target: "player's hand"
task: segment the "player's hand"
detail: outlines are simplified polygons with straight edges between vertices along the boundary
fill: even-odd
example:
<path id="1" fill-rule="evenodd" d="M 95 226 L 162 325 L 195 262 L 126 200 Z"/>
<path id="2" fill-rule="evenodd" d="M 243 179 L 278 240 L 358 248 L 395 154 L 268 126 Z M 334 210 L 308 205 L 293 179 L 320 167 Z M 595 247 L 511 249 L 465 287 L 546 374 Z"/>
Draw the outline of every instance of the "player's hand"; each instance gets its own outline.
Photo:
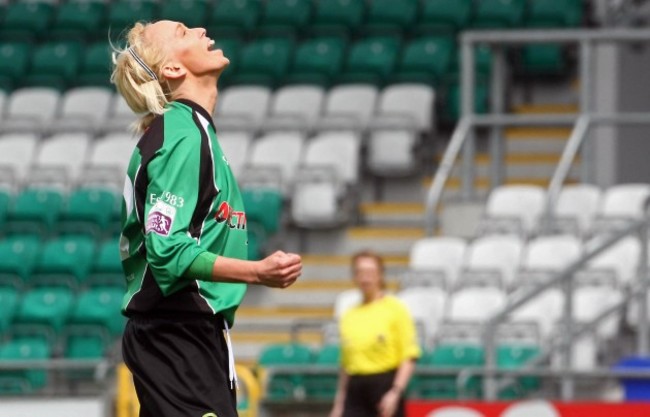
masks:
<path id="1" fill-rule="evenodd" d="M 378 406 L 379 416 L 382 417 L 393 417 L 397 409 L 400 399 L 400 393 L 393 389 L 392 389 L 385 393 L 380 402 Z"/>
<path id="2" fill-rule="evenodd" d="M 259 284 L 270 287 L 277 288 L 286 288 L 295 282 L 301 274 L 302 268 L 301 256 L 291 253 L 286 253 L 282 251 L 277 251 L 262 260 L 258 261 L 257 275 Z"/>

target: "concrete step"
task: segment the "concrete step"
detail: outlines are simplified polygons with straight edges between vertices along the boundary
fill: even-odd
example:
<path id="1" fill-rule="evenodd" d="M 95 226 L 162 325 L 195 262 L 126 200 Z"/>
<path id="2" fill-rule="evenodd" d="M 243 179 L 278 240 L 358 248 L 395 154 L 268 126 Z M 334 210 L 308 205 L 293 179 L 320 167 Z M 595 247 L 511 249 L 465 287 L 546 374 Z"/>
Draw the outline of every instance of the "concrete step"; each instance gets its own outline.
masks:
<path id="1" fill-rule="evenodd" d="M 422 201 L 414 202 L 408 202 L 393 201 L 389 202 L 374 202 L 362 203 L 359 208 L 361 213 L 363 223 L 367 225 L 378 226 L 409 226 L 413 227 L 422 226 L 424 219 L 424 205 Z"/>
<path id="2" fill-rule="evenodd" d="M 372 250 L 379 253 L 398 255 L 407 255 L 414 242 L 426 236 L 422 227 L 386 227 L 364 226 L 362 227 L 355 227 L 347 229 L 347 237 L 344 243 L 346 250 L 352 253 L 362 250 Z"/>
<path id="3" fill-rule="evenodd" d="M 349 283 L 351 278 L 351 272 L 350 267 L 351 259 L 351 255 L 314 254 L 302 255 L 303 265 L 302 275 L 299 282 L 321 281 L 342 282 Z M 380 253 L 384 260 L 386 269 L 386 277 L 388 281 L 395 279 L 408 267 L 408 255 L 404 254 L 396 255 L 392 254 Z"/>
<path id="4" fill-rule="evenodd" d="M 576 114 L 579 110 L 579 105 L 575 103 L 526 103 L 524 104 L 520 104 L 513 107 L 512 112 L 518 114 Z"/>

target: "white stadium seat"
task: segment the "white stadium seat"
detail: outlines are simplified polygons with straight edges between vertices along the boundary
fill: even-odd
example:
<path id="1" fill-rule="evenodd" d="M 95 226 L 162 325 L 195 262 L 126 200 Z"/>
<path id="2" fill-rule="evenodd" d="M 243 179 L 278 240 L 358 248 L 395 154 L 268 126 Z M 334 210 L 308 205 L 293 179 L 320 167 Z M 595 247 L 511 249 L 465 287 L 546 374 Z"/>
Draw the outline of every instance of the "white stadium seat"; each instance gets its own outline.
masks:
<path id="1" fill-rule="evenodd" d="M 221 132 L 227 130 L 247 130 L 255 133 L 260 127 L 267 114 L 271 98 L 271 90 L 263 86 L 250 86 L 233 86 L 220 93 L 214 115 L 217 132 Z"/>
<path id="2" fill-rule="evenodd" d="M 132 111 L 122 96 L 118 93 L 114 94 L 114 95 L 110 105 L 108 117 L 103 121 L 102 126 L 98 128 L 98 132 L 127 132 L 131 129 L 138 116 Z"/>
<path id="3" fill-rule="evenodd" d="M 445 317 L 447 305 L 447 294 L 443 289 L 432 287 L 410 287 L 397 293 L 397 297 L 407 306 L 413 318 L 421 327 L 424 331 L 422 338 L 426 344 L 435 336 L 439 326 Z"/>
<path id="4" fill-rule="evenodd" d="M 520 269 L 520 273 L 525 275 L 517 278 L 520 284 L 527 284 L 539 280 L 545 280 L 549 278 L 551 274 L 557 273 L 570 264 L 578 259 L 582 252 L 582 245 L 580 240 L 572 235 L 557 235 L 553 236 L 542 236 L 534 239 L 529 242 L 524 252 Z"/>
<path id="5" fill-rule="evenodd" d="M 461 286 L 463 280 L 469 278 L 474 275 L 491 274 L 498 273 L 498 278 L 504 287 L 510 287 L 515 283 L 516 273 L 518 269 L 523 249 L 523 243 L 519 237 L 512 235 L 492 235 L 477 238 L 469 245 L 463 269 L 463 274 L 461 277 Z"/>
<path id="6" fill-rule="evenodd" d="M 252 141 L 252 137 L 250 133 L 245 131 L 225 131 L 217 134 L 218 142 L 236 178 L 239 176 L 247 162 L 249 152 Z"/>
<path id="7" fill-rule="evenodd" d="M 337 295 L 334 305 L 334 316 L 336 320 L 340 319 L 347 310 L 360 304 L 363 300 L 363 296 L 360 290 L 356 288 L 346 290 Z"/>
<path id="8" fill-rule="evenodd" d="M 29 87 L 14 91 L 9 98 L 6 107 L 6 111 L 0 127 L 0 132 L 27 132 L 40 134 L 47 130 L 49 125 L 53 119 L 58 108 L 60 95 L 58 91 L 54 89 L 42 87 Z"/>
<path id="9" fill-rule="evenodd" d="M 305 141 L 304 137 L 301 133 L 295 132 L 272 132 L 261 137 L 255 140 L 252 145 L 250 155 L 244 176 L 250 175 L 247 171 L 264 170 L 271 170 L 264 175 L 276 176 L 279 183 L 284 194 L 288 195 L 292 188 L 297 170 L 302 160 Z M 242 181 L 246 181 L 245 177 Z"/>
<path id="10" fill-rule="evenodd" d="M 43 141 L 38 151 L 34 164 L 34 169 L 30 174 L 29 183 L 52 183 L 68 186 L 76 183 L 79 178 L 86 159 L 91 140 L 90 135 L 82 133 L 62 133 L 51 137 Z"/>
<path id="11" fill-rule="evenodd" d="M 323 88 L 313 85 L 290 85 L 278 89 L 273 96 L 271 102 L 268 116 L 263 125 L 263 131 L 278 130 L 291 130 L 308 131 L 312 129 L 316 120 L 319 116 L 324 102 L 325 94 Z"/>
<path id="12" fill-rule="evenodd" d="M 12 134 L 0 135 L 0 172 L 2 175 L 2 182 L 10 184 L 13 187 L 21 185 L 25 179 L 28 173 L 28 169 L 32 163 L 35 157 L 39 140 L 38 135 L 31 133 L 16 133 Z"/>
<path id="13" fill-rule="evenodd" d="M 69 90 L 62 96 L 61 103 L 61 111 L 48 129 L 53 132 L 82 132 L 93 133 L 100 130 L 102 124 L 108 115 L 113 95 L 110 90 L 100 87 L 80 87 Z"/>
<path id="14" fill-rule="evenodd" d="M 463 288 L 453 294 L 450 298 L 447 319 L 451 321 L 470 322 L 485 322 L 505 307 L 507 302 L 507 298 L 504 291 L 494 287 L 470 287 L 468 288 Z"/>
<path id="15" fill-rule="evenodd" d="M 536 231 L 541 216 L 544 210 L 546 194 L 542 187 L 529 185 L 504 185 L 493 189 L 488 198 L 484 215 L 479 225 L 479 234 L 504 233 L 516 233 L 527 236 Z"/>
<path id="16" fill-rule="evenodd" d="M 99 183 L 107 185 L 111 185 L 119 189 L 123 184 L 129 162 L 134 149 L 138 142 L 138 138 L 132 134 L 123 132 L 124 133 L 113 132 L 94 141 L 91 147 L 88 158 L 84 167 L 84 172 L 79 181 L 81 183 Z"/>
<path id="17" fill-rule="evenodd" d="M 551 334 L 554 327 L 557 322 L 561 318 L 564 304 L 564 294 L 559 288 L 549 288 L 535 298 L 529 301 L 514 311 L 511 317 L 514 322 L 533 322 L 537 324 L 542 336 L 545 338 Z M 528 287 L 520 287 L 520 291 L 526 291 Z"/>
<path id="18" fill-rule="evenodd" d="M 560 232 L 577 234 L 583 236 L 590 231 L 601 201 L 602 194 L 600 189 L 595 186 L 587 184 L 565 185 L 559 193 L 557 201 L 553 209 L 553 220 L 554 230 Z"/>
<path id="19" fill-rule="evenodd" d="M 428 271 L 443 275 L 447 287 L 450 288 L 456 283 L 466 254 L 467 244 L 464 239 L 453 237 L 431 237 L 417 240 L 410 249 L 409 258 L 409 269 L 415 271 Z"/>
<path id="20" fill-rule="evenodd" d="M 323 113 L 321 118 L 317 123 L 316 129 L 321 130 L 335 130 L 346 129 L 365 130 L 375 110 L 378 93 L 377 88 L 371 85 L 365 84 L 349 84 L 334 87 L 329 91 L 325 100 Z"/>
<path id="21" fill-rule="evenodd" d="M 621 286 L 632 285 L 636 283 L 641 253 L 641 246 L 637 237 L 628 237 L 621 240 L 617 243 L 591 260 L 584 271 L 584 275 L 595 275 L 603 274 L 612 275 L 616 283 Z"/>
<path id="22" fill-rule="evenodd" d="M 626 184 L 615 185 L 605 190 L 597 215 L 596 222 L 594 226 L 595 232 L 603 231 L 623 226 L 630 221 L 643 219 L 644 213 L 644 205 L 650 194 L 650 184 L 634 183 Z"/>

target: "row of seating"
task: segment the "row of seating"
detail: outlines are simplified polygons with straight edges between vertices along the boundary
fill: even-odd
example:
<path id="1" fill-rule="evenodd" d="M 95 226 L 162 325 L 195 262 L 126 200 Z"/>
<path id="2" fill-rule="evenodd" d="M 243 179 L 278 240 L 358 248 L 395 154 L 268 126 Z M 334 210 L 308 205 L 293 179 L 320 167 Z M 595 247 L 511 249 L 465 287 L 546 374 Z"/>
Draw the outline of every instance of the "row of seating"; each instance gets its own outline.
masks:
<path id="1" fill-rule="evenodd" d="M 327 344 L 315 349 L 299 343 L 269 345 L 264 348 L 258 360 L 265 399 L 269 401 L 305 400 L 318 401 L 332 401 L 336 392 L 340 359 L 340 346 L 336 344 Z M 423 349 L 423 354 L 418 361 L 416 374 L 411 380 L 407 390 L 408 398 L 433 399 L 456 399 L 461 394 L 456 383 L 456 377 L 459 369 L 484 366 L 484 348 L 475 344 L 446 342 L 429 349 Z M 539 346 L 502 343 L 497 348 L 497 366 L 502 369 L 513 369 L 521 367 L 538 355 L 541 350 Z M 501 399 L 510 399 L 523 396 L 539 387 L 539 378 L 527 378 L 518 379 L 514 386 L 499 393 Z M 481 389 L 479 378 L 470 378 L 462 388 L 464 397 L 478 397 Z M 297 370 L 292 372 L 291 367 L 307 367 L 322 367 L 323 372 L 319 374 L 308 374 Z M 427 370 L 440 371 L 441 375 L 425 375 L 418 372 Z M 272 370 L 274 366 L 281 366 L 290 372 Z"/>
<path id="2" fill-rule="evenodd" d="M 490 192 L 485 208 L 484 216 L 478 227 L 477 235 L 495 233 L 515 233 L 527 238 L 539 233 L 568 233 L 583 237 L 588 237 L 610 229 L 625 225 L 631 221 L 644 219 L 645 215 L 644 203 L 650 195 L 650 184 L 645 183 L 615 184 L 604 190 L 592 185 L 586 184 L 565 186 L 552 204 L 551 220 L 545 218 L 547 199 L 546 191 L 542 187 L 527 185 L 509 185 L 498 187 Z"/>
<path id="3" fill-rule="evenodd" d="M 582 22 L 583 2 L 579 0 L 566 1 L 558 0 L 459 0 L 452 2 L 441 0 L 404 0 L 397 3 L 390 0 L 329 0 L 316 2 L 309 0 L 217 0 L 186 0 L 174 2 L 123 0 L 108 2 L 98 1 L 92 2 L 73 0 L 63 2 L 42 0 L 38 2 L 18 1 L 0 9 L 0 39 L 24 39 L 30 37 L 40 39 L 105 39 L 109 30 L 117 35 L 136 20 L 168 19 L 182 21 L 190 27 L 206 27 L 217 35 L 257 36 L 271 34 L 291 35 L 324 34 L 350 35 L 379 33 L 386 34 L 445 32 L 451 33 L 468 28 L 564 27 L 578 26 Z"/>

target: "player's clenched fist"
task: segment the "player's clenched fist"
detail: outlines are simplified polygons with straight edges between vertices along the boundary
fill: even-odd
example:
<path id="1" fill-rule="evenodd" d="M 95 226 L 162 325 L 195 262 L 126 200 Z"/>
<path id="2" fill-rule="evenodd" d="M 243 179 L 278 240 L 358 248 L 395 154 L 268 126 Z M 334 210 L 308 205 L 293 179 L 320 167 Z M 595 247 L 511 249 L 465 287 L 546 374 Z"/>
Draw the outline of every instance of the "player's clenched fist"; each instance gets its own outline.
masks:
<path id="1" fill-rule="evenodd" d="M 277 251 L 258 262 L 258 276 L 259 284 L 276 288 L 286 288 L 295 282 L 301 274 L 302 268 L 301 256 L 291 253 L 286 253 L 282 251 Z"/>

